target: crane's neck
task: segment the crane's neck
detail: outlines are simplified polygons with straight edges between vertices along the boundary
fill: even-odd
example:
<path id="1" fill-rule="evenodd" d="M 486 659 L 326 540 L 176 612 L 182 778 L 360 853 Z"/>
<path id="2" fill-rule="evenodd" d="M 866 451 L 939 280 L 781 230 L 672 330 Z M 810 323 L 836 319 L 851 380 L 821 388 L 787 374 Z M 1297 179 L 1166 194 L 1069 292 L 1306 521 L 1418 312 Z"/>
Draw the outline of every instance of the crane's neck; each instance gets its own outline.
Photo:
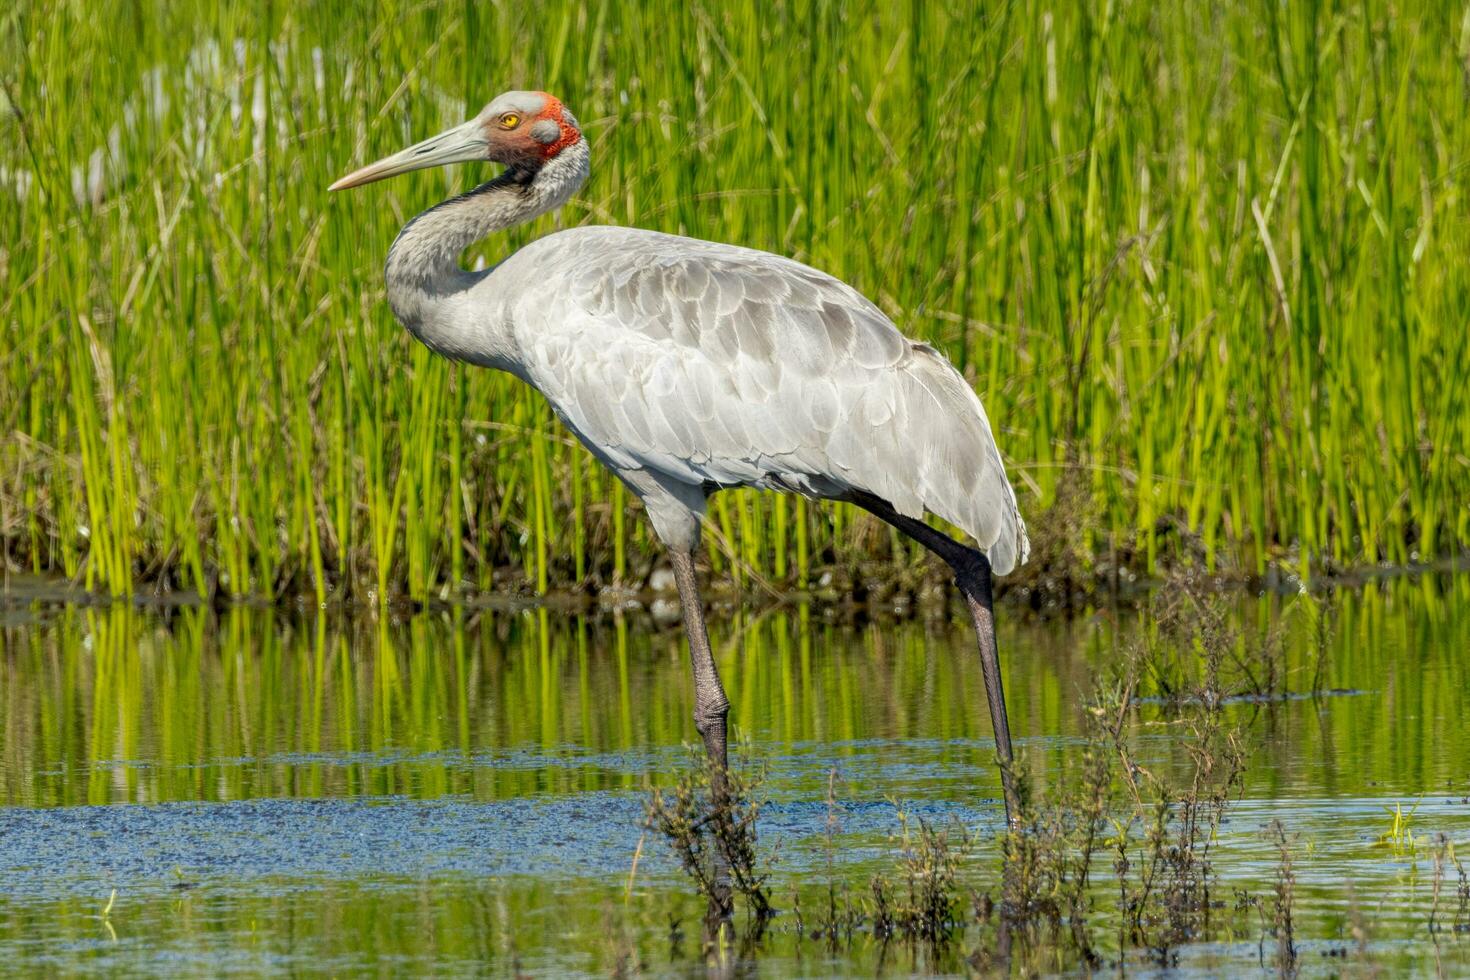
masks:
<path id="1" fill-rule="evenodd" d="M 421 213 L 404 226 L 389 251 L 386 266 L 387 296 L 394 313 L 407 329 L 433 350 L 450 357 L 499 367 L 513 353 L 500 310 L 486 308 L 481 299 L 496 299 L 477 292 L 475 304 L 465 302 L 467 292 L 490 273 L 464 271 L 458 259 L 468 246 L 496 232 L 530 220 L 564 204 L 588 176 L 589 154 L 586 139 L 579 139 L 538 168 L 512 167 L 487 183 Z"/>

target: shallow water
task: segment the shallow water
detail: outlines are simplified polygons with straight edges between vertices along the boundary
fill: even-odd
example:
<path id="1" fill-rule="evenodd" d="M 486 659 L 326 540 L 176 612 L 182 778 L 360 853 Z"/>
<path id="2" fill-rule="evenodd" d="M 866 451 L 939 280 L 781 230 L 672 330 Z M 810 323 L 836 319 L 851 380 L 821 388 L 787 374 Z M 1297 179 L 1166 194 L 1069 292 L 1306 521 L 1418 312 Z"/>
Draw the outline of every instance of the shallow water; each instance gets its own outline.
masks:
<path id="1" fill-rule="evenodd" d="M 46 972 L 104 969 L 129 974 L 259 972 L 325 973 L 610 972 L 622 961 L 656 973 L 703 973 L 698 902 L 658 843 L 646 840 L 629 884 L 647 787 L 671 784 L 689 758 L 691 696 L 681 636 L 642 617 L 585 621 L 543 611 L 419 616 L 401 623 L 302 618 L 256 610 L 144 612 L 122 606 L 79 608 L 11 596 L 0 612 L 0 958 L 10 967 Z M 1261 828 L 1274 817 L 1296 836 L 1297 918 L 1304 973 L 1411 968 L 1450 975 L 1470 971 L 1470 934 L 1455 931 L 1454 873 L 1442 884 L 1438 933 L 1431 933 L 1433 835 L 1444 832 L 1470 860 L 1470 744 L 1463 721 L 1470 703 L 1470 579 L 1426 576 L 1333 595 L 1325 646 L 1291 598 L 1238 598 L 1230 610 L 1246 647 L 1284 630 L 1288 690 L 1336 693 L 1225 709 L 1250 735 L 1243 799 L 1228 811 L 1215 855 L 1221 892 L 1269 896 L 1279 856 Z M 776 901 L 826 876 L 827 776 L 836 767 L 843 819 L 835 853 L 839 877 L 859 890 L 888 856 L 897 823 L 891 797 L 935 822 L 955 817 L 980 835 L 975 887 L 994 884 L 1001 807 L 981 684 L 969 635 L 947 622 L 911 621 L 842 628 L 801 607 L 717 622 L 711 628 L 739 730 L 768 771 L 760 835 L 778 849 Z M 1064 779 L 1080 753 L 1084 694 L 1143 625 L 1134 612 L 1098 611 L 1069 620 L 1037 621 L 1001 610 L 1001 644 L 1013 729 L 1037 789 Z M 963 970 L 965 949 L 940 958 L 862 938 L 836 951 L 797 934 L 788 911 L 758 949 L 729 954 L 773 975 Z M 1272 942 L 1251 915 L 1178 953 L 1178 971 L 1272 971 Z M 1186 765 L 1189 743 L 1162 706 L 1142 704 L 1133 719 L 1142 766 L 1165 773 Z M 1401 803 L 1419 845 L 1395 851 L 1379 841 Z M 1023 964 L 1030 970 L 1076 969 L 1042 948 Z M 1143 955 L 1127 954 L 1130 973 L 1155 969 Z"/>

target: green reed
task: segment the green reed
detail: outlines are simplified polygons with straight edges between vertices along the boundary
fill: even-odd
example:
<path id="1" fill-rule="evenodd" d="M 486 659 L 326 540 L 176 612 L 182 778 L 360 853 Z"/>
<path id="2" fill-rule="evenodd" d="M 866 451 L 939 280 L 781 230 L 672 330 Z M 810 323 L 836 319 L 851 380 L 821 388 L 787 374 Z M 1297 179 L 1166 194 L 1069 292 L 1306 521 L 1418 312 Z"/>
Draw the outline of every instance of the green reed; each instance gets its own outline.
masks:
<path id="1" fill-rule="evenodd" d="M 343 196 L 325 194 L 333 176 L 461 119 L 506 87 L 552 89 L 575 108 L 594 147 L 593 179 L 564 212 L 471 250 L 466 262 L 493 261 L 526 240 L 572 222 L 618 222 L 746 244 L 798 257 L 853 282 L 910 334 L 941 346 L 982 393 L 1024 508 L 1039 531 L 1060 487 L 1081 485 L 1098 522 L 1083 535 L 1099 551 L 1112 541 L 1147 569 L 1188 542 L 1211 562 L 1250 571 L 1439 557 L 1470 542 L 1470 359 L 1463 167 L 1470 144 L 1462 74 L 1470 27 L 1458 5 L 1283 3 L 940 4 L 542 4 L 483 8 L 475 3 L 20 3 L 0 16 L 0 433 L 0 539 L 12 564 L 62 572 L 121 594 L 143 581 L 232 594 L 440 596 L 493 586 L 492 571 L 511 568 L 532 588 L 640 576 L 654 544 L 623 491 L 558 426 L 538 396 L 508 377 L 448 364 L 418 349 L 383 302 L 381 263 L 398 227 L 415 212 L 489 174 L 473 167 L 423 174 Z M 816 565 L 877 552 L 911 560 L 859 514 L 739 492 L 715 498 L 709 541 L 717 568 L 744 583 L 803 584 Z"/>

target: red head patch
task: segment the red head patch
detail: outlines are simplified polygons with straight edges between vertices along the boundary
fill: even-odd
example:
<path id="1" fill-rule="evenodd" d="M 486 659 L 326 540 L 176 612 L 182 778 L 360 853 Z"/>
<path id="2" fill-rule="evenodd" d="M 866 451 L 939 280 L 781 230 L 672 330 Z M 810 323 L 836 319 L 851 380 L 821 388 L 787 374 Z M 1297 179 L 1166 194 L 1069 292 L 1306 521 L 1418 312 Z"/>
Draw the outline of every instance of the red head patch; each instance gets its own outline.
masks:
<path id="1" fill-rule="evenodd" d="M 545 108 L 537 115 L 536 120 L 548 120 L 558 125 L 560 133 L 557 139 L 541 148 L 542 160 L 550 160 L 567 147 L 574 144 L 582 138 L 575 119 L 565 108 L 561 101 L 548 93 L 541 92 L 545 99 Z"/>

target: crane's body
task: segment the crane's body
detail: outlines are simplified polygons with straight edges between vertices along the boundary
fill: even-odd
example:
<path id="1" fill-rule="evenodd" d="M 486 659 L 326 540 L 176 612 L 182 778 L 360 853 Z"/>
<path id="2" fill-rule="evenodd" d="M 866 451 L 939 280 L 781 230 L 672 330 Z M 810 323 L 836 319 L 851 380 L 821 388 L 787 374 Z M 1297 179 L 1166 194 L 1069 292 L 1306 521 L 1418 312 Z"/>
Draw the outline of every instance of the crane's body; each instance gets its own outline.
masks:
<path id="1" fill-rule="evenodd" d="M 1027 535 L 983 406 L 964 378 L 934 347 L 905 338 L 876 305 L 845 283 L 796 261 L 756 250 L 630 228 L 584 225 L 534 240 L 489 270 L 465 272 L 458 259 L 470 243 L 565 204 L 588 175 L 589 150 L 571 114 L 544 92 L 503 94 L 471 122 L 354 173 L 333 187 L 347 187 L 440 162 L 484 158 L 506 163 L 506 172 L 474 190 L 428 210 L 407 224 L 390 250 L 386 268 L 389 301 L 400 321 L 426 345 L 447 357 L 510 372 L 543 393 L 562 422 L 642 500 L 659 537 L 669 548 L 685 609 L 696 678 L 696 719 L 712 756 L 724 767 L 726 701 L 706 638 L 691 561 L 708 495 L 722 488 L 746 486 L 858 503 L 916 538 L 951 564 L 977 618 L 991 707 L 1002 764 L 1011 758 L 990 614 L 990 570 L 1003 575 L 1027 557 Z M 926 511 L 949 521 L 975 539 L 978 553 L 922 524 Z M 1008 770 L 1003 771 L 1008 812 L 1013 802 Z"/>

